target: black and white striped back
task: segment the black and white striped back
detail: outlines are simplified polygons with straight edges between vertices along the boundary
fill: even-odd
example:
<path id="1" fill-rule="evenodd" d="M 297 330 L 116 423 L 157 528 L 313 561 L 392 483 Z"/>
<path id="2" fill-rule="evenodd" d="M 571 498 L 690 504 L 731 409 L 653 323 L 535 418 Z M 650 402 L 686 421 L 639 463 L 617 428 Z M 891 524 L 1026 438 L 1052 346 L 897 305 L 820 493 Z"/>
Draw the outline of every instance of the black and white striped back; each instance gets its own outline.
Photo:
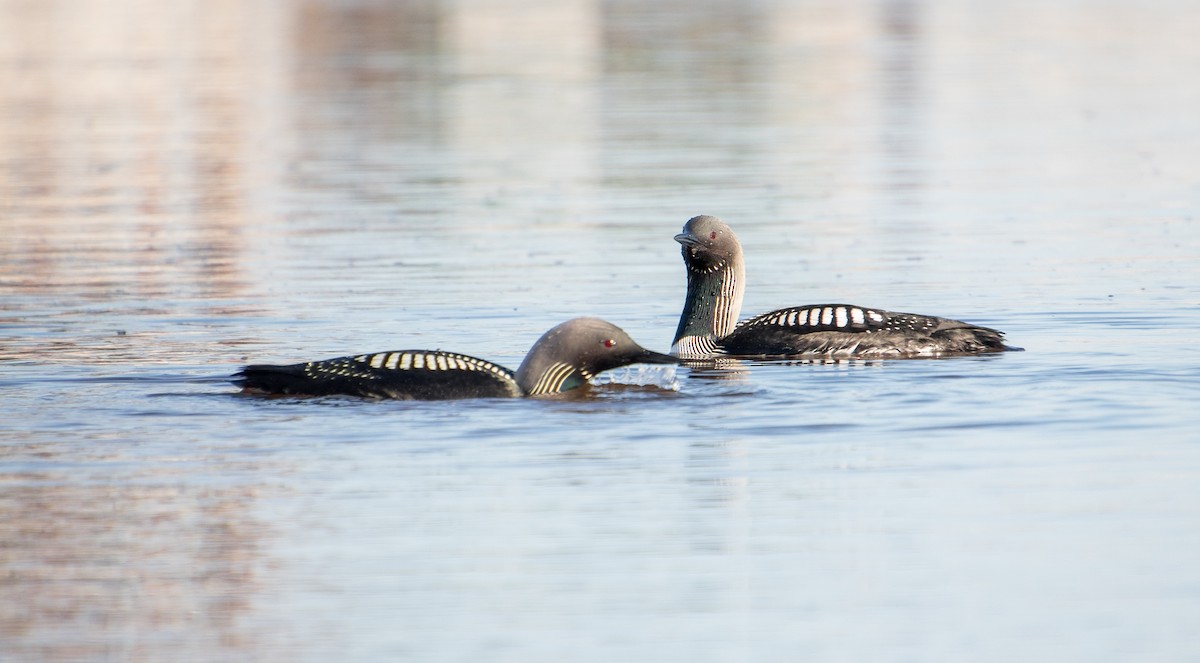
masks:
<path id="1" fill-rule="evenodd" d="M 238 373 L 239 383 L 248 392 L 313 396 L 339 394 L 406 400 L 436 400 L 473 397 L 514 397 L 523 395 L 511 370 L 485 360 L 452 352 L 425 350 L 401 350 L 343 357 L 291 365 L 250 365 Z"/>

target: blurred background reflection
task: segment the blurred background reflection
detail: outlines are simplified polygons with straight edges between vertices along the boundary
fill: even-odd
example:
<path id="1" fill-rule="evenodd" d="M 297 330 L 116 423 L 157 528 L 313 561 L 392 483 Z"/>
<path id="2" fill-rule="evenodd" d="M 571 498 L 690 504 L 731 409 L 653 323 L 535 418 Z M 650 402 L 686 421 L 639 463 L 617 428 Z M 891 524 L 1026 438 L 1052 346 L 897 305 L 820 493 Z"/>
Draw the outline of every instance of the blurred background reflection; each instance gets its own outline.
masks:
<path id="1" fill-rule="evenodd" d="M 325 660 L 791 660 L 801 650 L 817 659 L 1182 660 L 1197 653 L 1195 397 L 1199 358 L 1185 341 L 1197 326 L 1200 189 L 1200 12 L 1188 1 L 929 3 L 918 0 L 403 0 L 270 1 L 0 0 L 0 492 L 0 661 Z M 1002 327 L 1029 352 L 988 361 L 756 366 L 686 378 L 681 393 L 614 389 L 585 402 L 452 405 L 266 402 L 235 398 L 223 378 L 244 361 L 291 361 L 402 347 L 442 347 L 516 365 L 538 334 L 567 316 L 610 317 L 650 348 L 667 349 L 684 283 L 673 233 L 695 213 L 719 214 L 737 228 L 750 260 L 746 313 L 827 300 L 942 314 Z"/>

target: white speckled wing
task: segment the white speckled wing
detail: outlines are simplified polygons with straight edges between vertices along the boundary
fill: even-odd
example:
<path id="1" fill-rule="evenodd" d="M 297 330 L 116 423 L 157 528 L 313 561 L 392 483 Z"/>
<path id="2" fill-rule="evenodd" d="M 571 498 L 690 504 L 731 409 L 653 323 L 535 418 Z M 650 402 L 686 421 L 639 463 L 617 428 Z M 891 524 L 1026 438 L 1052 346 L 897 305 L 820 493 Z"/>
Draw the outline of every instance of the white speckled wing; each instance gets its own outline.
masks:
<path id="1" fill-rule="evenodd" d="M 432 350 L 403 350 L 350 356 L 285 366 L 256 365 L 246 367 L 241 374 L 243 386 L 248 390 L 274 394 L 317 395 L 341 394 L 405 400 L 433 400 L 481 397 L 514 397 L 523 395 L 511 370 L 482 359 L 456 353 Z"/>

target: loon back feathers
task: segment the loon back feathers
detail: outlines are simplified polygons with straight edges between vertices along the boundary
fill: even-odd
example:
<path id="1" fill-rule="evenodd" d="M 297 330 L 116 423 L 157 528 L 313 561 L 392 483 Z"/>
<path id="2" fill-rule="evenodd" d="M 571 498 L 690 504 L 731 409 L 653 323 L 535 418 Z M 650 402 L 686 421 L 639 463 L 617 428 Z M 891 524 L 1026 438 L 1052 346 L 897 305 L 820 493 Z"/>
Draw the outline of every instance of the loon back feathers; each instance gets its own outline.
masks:
<path id="1" fill-rule="evenodd" d="M 745 356 L 789 356 L 815 354 L 835 356 L 878 357 L 927 356 L 1005 351 L 1002 333 L 997 330 L 939 317 L 872 309 L 842 304 L 829 304 L 780 309 L 742 321 L 733 332 L 720 340 L 720 350 L 726 354 Z"/>
<path id="2" fill-rule="evenodd" d="M 523 395 L 512 371 L 482 359 L 449 352 L 422 350 L 403 350 L 345 357 L 282 366 L 270 365 L 250 365 L 237 372 L 237 382 L 246 392 L 285 395 L 348 395 L 384 399 L 417 400 L 437 400 L 463 397 L 466 393 L 474 397 L 513 397 Z"/>
<path id="3" fill-rule="evenodd" d="M 1002 332 L 951 319 L 842 304 L 814 305 L 779 309 L 733 324 L 740 312 L 745 283 L 742 247 L 732 229 L 717 217 L 704 215 L 691 218 L 675 238 L 681 245 L 688 279 L 688 290 L 671 352 L 685 359 L 702 359 L 720 355 L 775 356 L 819 355 L 853 357 L 903 357 L 994 352 L 1013 349 L 1004 345 Z"/>
<path id="4" fill-rule="evenodd" d="M 290 365 L 250 365 L 237 372 L 234 382 L 250 393 L 281 395 L 349 395 L 383 399 L 432 400 L 467 398 L 537 396 L 559 393 L 581 386 L 601 371 L 636 363 L 678 363 L 674 357 L 646 350 L 616 326 L 596 318 L 578 318 L 563 323 L 546 332 L 532 348 L 519 369 L 515 372 L 486 360 L 451 352 L 425 350 L 409 350 L 358 355 Z"/>

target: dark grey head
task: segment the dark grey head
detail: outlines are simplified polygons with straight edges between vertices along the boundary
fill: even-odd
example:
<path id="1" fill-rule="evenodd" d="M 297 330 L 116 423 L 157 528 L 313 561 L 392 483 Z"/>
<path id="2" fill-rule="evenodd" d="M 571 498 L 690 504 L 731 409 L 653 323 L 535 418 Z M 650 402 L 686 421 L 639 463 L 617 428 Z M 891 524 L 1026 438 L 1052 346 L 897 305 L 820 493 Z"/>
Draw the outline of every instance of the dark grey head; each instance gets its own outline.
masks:
<path id="1" fill-rule="evenodd" d="M 684 226 L 682 232 L 673 238 L 682 245 L 682 253 L 685 263 L 689 269 L 705 273 L 716 271 L 742 261 L 742 248 L 736 236 L 727 224 L 715 216 L 701 215 L 691 218 Z"/>
<path id="2" fill-rule="evenodd" d="M 679 363 L 676 358 L 648 350 L 640 346 L 622 330 L 611 323 L 596 318 L 580 317 L 560 324 L 545 333 L 534 345 L 516 372 L 516 380 L 526 395 L 534 396 L 562 392 L 581 386 L 600 372 L 627 365 L 642 363 L 655 364 L 670 364 Z"/>
<path id="3" fill-rule="evenodd" d="M 737 322 L 744 293 L 745 273 L 741 245 L 730 227 L 717 217 L 702 215 L 691 218 L 683 227 L 683 232 L 673 238 L 682 245 L 682 254 L 687 270 L 687 290 L 684 306 L 672 345 L 672 353 L 685 358 L 697 358 L 707 356 L 713 352 L 719 339 L 731 333 Z"/>

